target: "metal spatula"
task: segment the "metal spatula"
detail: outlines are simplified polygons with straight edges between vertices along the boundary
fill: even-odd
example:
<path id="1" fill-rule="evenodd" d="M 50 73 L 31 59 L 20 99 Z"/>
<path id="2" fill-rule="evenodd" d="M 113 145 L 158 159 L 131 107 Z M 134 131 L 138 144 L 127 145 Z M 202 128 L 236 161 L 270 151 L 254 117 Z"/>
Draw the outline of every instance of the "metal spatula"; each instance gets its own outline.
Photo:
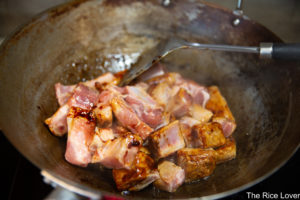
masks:
<path id="1" fill-rule="evenodd" d="M 120 83 L 120 87 L 128 84 L 138 76 L 147 70 L 153 65 L 169 54 L 179 49 L 195 48 L 203 50 L 212 50 L 232 52 L 243 53 L 255 53 L 260 55 L 260 57 L 267 58 L 279 59 L 292 60 L 300 60 L 300 44 L 271 43 L 260 43 L 260 47 L 240 46 L 227 45 L 215 44 L 205 44 L 188 42 L 183 40 L 175 39 L 170 39 L 159 43 L 156 47 L 149 50 L 142 55 L 134 65 L 124 76 Z"/>

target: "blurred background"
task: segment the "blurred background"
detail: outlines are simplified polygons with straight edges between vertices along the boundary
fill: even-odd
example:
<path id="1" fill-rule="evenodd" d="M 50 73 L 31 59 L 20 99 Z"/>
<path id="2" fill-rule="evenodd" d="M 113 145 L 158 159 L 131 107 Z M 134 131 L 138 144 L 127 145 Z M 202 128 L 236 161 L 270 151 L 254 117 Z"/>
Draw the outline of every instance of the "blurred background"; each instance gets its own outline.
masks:
<path id="1" fill-rule="evenodd" d="M 244 0 L 243 6 L 244 14 L 256 21 L 262 24 L 271 30 L 286 42 L 300 42 L 300 0 Z M 67 0 L 0 0 L 0 37 L 4 37 L 16 28 L 17 26 L 26 22 L 34 15 L 48 8 L 69 1 Z M 230 9 L 235 9 L 237 0 L 206 0 L 206 1 L 219 4 Z"/>
<path id="2" fill-rule="evenodd" d="M 52 187 L 44 183 L 39 170 L 24 158 L 6 139 L 0 131 L 0 147 L 2 156 L 1 175 L 2 180 L 5 185 L 1 190 L 2 199 L 44 199 L 52 189 Z M 262 24 L 272 31 L 286 42 L 296 42 L 300 43 L 300 0 L 244 0 L 243 9 L 245 15 L 254 20 Z M 62 3 L 67 2 L 67 0 L 0 0 L 0 41 L 13 31 L 18 26 L 29 21 L 31 17 L 46 9 Z M 299 184 L 294 183 L 299 180 L 299 153 L 298 151 L 285 166 L 269 178 L 253 187 L 239 193 L 226 198 L 227 199 L 248 199 L 246 192 L 249 191 L 256 193 L 268 192 L 273 193 L 284 192 L 295 193 L 299 193 Z M 232 10 L 235 9 L 237 0 L 206 0 L 209 2 L 216 3 Z"/>

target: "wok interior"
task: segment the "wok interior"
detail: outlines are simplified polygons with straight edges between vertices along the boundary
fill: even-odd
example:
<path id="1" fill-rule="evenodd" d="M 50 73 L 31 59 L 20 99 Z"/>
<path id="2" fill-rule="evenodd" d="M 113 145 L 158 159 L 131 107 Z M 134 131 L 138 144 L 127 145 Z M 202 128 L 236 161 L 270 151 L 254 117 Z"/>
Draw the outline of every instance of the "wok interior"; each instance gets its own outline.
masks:
<path id="1" fill-rule="evenodd" d="M 70 84 L 92 78 L 106 71 L 115 72 L 129 68 L 142 52 L 151 47 L 162 38 L 179 37 L 192 41 L 211 43 L 223 43 L 245 45 L 257 45 L 262 41 L 280 41 L 277 37 L 263 27 L 250 21 L 243 19 L 241 25 L 237 27 L 231 26 L 232 14 L 222 9 L 197 2 L 176 1 L 166 8 L 154 1 L 141 3 L 134 0 L 126 4 L 121 1 L 92 1 L 79 4 L 75 3 L 58 8 L 41 16 L 28 27 L 17 33 L 6 46 L 6 53 L 1 55 L 1 66 L 7 66 L 1 70 L 1 78 L 6 87 L 1 86 L 1 91 L 6 97 L 0 108 L 7 113 L 1 115 L 1 126 L 9 139 L 25 156 L 39 167 L 74 183 L 105 192 L 119 194 L 114 185 L 110 170 L 101 169 L 98 165 L 85 168 L 73 166 L 64 160 L 65 140 L 51 135 L 43 122 L 48 117 L 52 115 L 58 107 L 54 92 L 54 83 L 59 82 Z M 140 192 L 132 193 L 127 197 L 183 198 L 200 197 L 228 191 L 252 182 L 273 170 L 289 156 L 299 144 L 299 136 L 288 129 L 292 127 L 292 75 L 289 68 L 283 68 L 283 63 L 260 61 L 252 55 L 193 50 L 189 49 L 176 52 L 163 60 L 170 71 L 177 71 L 185 77 L 206 85 L 218 85 L 227 100 L 237 122 L 237 129 L 234 134 L 237 144 L 237 159 L 218 166 L 215 171 L 208 179 L 192 184 L 184 184 L 174 193 L 160 192 L 151 186 Z M 285 143 L 289 143 L 284 152 L 280 150 Z"/>

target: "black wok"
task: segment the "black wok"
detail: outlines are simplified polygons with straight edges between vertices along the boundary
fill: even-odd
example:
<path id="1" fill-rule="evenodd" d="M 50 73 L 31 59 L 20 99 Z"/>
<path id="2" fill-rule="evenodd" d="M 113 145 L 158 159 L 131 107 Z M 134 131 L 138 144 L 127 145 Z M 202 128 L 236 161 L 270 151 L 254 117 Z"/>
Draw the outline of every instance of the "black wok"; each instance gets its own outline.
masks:
<path id="1" fill-rule="evenodd" d="M 54 8 L 41 14 L 6 39 L 0 50 L 0 103 L 0 126 L 6 136 L 21 153 L 42 170 L 49 179 L 73 191 L 92 196 L 101 193 L 120 195 L 113 182 L 110 171 L 93 166 L 82 168 L 71 165 L 64 160 L 65 140 L 51 135 L 43 123 L 46 118 L 52 115 L 58 107 L 56 102 L 53 85 L 57 82 L 71 84 L 94 77 L 106 71 L 116 72 L 129 67 L 141 53 L 161 39 L 172 37 L 178 37 L 191 41 L 206 43 L 222 43 L 240 45 L 257 45 L 261 42 L 282 42 L 279 38 L 262 26 L 248 19 L 239 16 L 241 23 L 237 26 L 231 25 L 236 16 L 230 11 L 211 4 L 196 1 L 173 0 L 168 6 L 162 6 L 161 1 L 111 0 L 109 1 L 77 1 Z M 237 141 L 237 159 L 218 166 L 213 174 L 207 179 L 194 184 L 184 185 L 174 193 L 160 192 L 151 187 L 139 192 L 128 194 L 128 198 L 187 198 L 208 197 L 215 198 L 228 195 L 248 187 L 264 179 L 284 164 L 299 147 L 300 137 L 299 131 L 300 107 L 300 72 L 299 63 L 264 61 L 254 55 L 192 50 L 183 50 L 171 55 L 163 61 L 171 71 L 177 71 L 186 77 L 207 85 L 217 84 L 226 98 L 237 120 L 237 129 L 234 135 Z"/>

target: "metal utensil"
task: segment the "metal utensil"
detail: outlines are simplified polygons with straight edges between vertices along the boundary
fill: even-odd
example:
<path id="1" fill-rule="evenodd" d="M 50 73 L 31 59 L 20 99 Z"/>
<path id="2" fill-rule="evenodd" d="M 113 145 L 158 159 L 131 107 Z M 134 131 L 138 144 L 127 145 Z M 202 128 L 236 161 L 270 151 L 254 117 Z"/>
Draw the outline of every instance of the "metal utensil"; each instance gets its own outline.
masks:
<path id="1" fill-rule="evenodd" d="M 244 46 L 229 45 L 221 44 L 205 44 L 193 42 L 189 42 L 179 39 L 172 39 L 167 40 L 163 41 L 153 48 L 145 52 L 144 53 L 135 64 L 130 71 L 125 74 L 123 79 L 120 83 L 121 86 L 128 84 L 138 76 L 147 70 L 152 66 L 171 53 L 175 51 L 180 49 L 195 48 L 203 50 L 211 50 L 232 52 L 243 53 L 254 53 L 259 54 L 261 58 L 267 58 L 291 60 L 300 60 L 300 44 L 268 43 L 260 43 L 260 47 Z"/>

